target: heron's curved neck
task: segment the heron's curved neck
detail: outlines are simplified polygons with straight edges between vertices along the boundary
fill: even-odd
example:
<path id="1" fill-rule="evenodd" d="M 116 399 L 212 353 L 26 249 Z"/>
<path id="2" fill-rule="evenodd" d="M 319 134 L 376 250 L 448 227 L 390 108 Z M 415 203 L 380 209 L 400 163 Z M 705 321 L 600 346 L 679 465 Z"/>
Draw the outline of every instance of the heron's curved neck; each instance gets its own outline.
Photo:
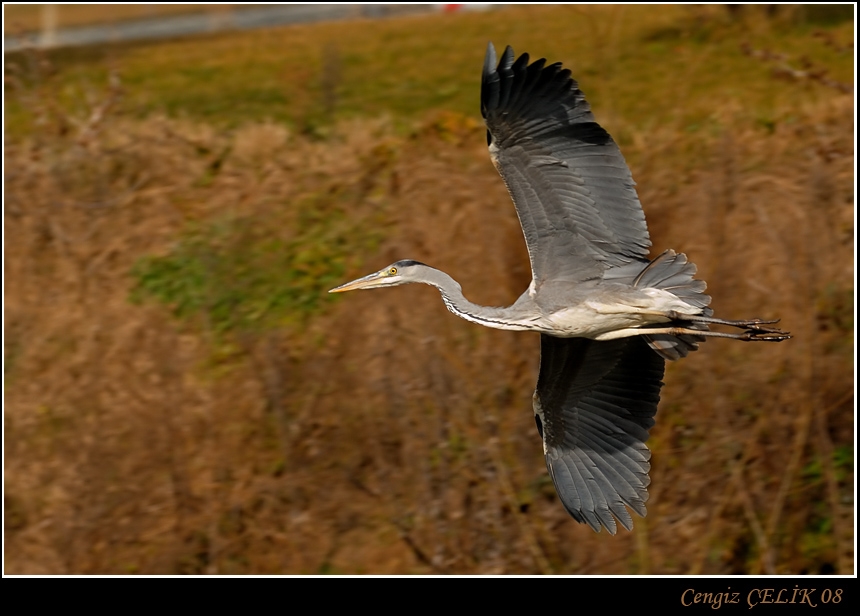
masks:
<path id="1" fill-rule="evenodd" d="M 440 291 L 444 303 L 451 312 L 464 319 L 482 325 L 499 329 L 522 331 L 538 328 L 531 325 L 514 316 L 511 312 L 511 308 L 501 307 L 489 307 L 476 304 L 466 299 L 462 292 L 461 285 L 446 273 L 428 266 L 424 274 L 422 282 L 434 286 Z"/>

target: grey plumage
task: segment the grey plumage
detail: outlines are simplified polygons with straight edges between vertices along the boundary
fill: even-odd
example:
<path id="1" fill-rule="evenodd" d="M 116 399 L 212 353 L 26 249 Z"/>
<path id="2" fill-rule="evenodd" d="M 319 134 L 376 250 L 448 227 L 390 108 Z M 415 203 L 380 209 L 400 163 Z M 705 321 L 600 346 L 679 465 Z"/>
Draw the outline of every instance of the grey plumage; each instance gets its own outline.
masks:
<path id="1" fill-rule="evenodd" d="M 632 529 L 632 520 L 624 505 L 644 517 L 649 485 L 650 452 L 645 445 L 657 408 L 665 362 L 638 337 L 623 338 L 606 342 L 599 342 L 582 338 L 557 338 L 542 333 L 540 374 L 534 398 L 536 421 L 545 443 L 546 464 L 565 508 L 577 521 L 586 523 L 597 531 L 602 525 L 614 533 L 613 514 L 627 530 Z"/>
<path id="2" fill-rule="evenodd" d="M 616 533 L 616 518 L 628 531 L 633 525 L 627 508 L 644 517 L 651 455 L 645 444 L 657 410 L 665 360 L 683 358 L 709 336 L 752 341 L 781 341 L 791 335 L 766 325 L 777 322 L 754 319 L 735 321 L 713 318 L 704 282 L 693 278 L 697 268 L 682 255 L 668 250 L 649 261 L 650 238 L 631 174 L 618 147 L 607 132 L 595 122 L 589 106 L 570 71 L 542 59 L 530 64 L 527 53 L 514 60 L 513 50 L 508 46 L 497 64 L 495 50 L 489 44 L 482 73 L 481 106 L 491 158 L 511 194 L 524 233 L 532 269 L 532 283 L 511 307 L 483 307 L 466 300 L 458 283 L 447 274 L 416 261 L 401 260 L 379 271 L 331 290 L 337 292 L 418 282 L 438 287 L 448 310 L 469 321 L 500 329 L 541 332 L 540 373 L 534 397 L 535 420 L 543 443 L 547 466 L 562 504 L 577 521 Z M 712 331 L 709 326 L 718 324 L 743 329 L 743 334 Z"/>
<path id="3" fill-rule="evenodd" d="M 528 65 L 529 55 L 524 53 L 515 63 L 513 50 L 508 46 L 495 69 L 495 49 L 489 44 L 482 76 L 481 106 L 490 137 L 489 144 L 495 164 L 513 197 L 531 256 L 533 277 L 538 288 L 548 280 L 576 282 L 601 275 L 605 267 L 623 265 L 636 260 L 645 261 L 651 244 L 643 212 L 626 162 L 609 134 L 595 122 L 589 106 L 577 84 L 559 62 L 546 67 L 543 59 Z"/>

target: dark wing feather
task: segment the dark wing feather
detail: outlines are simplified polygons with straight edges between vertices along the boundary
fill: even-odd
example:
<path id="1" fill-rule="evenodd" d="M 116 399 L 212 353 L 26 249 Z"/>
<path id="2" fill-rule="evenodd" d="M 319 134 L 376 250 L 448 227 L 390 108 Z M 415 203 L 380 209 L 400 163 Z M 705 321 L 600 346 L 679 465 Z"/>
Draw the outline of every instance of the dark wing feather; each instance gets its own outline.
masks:
<path id="1" fill-rule="evenodd" d="M 529 57 L 526 53 L 514 62 L 513 49 L 507 47 L 497 67 L 495 51 L 491 43 L 487 50 L 482 79 L 482 111 L 488 130 L 488 143 L 493 161 L 512 195 L 528 246 L 536 287 L 547 281 L 579 281 L 600 277 L 606 267 L 617 266 L 646 258 L 651 244 L 644 216 L 629 169 L 619 149 L 608 133 L 595 122 L 589 106 L 569 72 L 558 63 L 546 66 L 544 58 L 528 65 Z"/>
<path id="2" fill-rule="evenodd" d="M 540 374 L 534 398 L 536 421 L 544 442 L 546 462 L 558 494 L 567 511 L 578 521 L 586 523 L 598 532 L 603 525 L 612 535 L 617 530 L 613 516 L 629 531 L 632 527 L 632 519 L 624 504 L 641 516 L 645 516 L 650 464 L 650 452 L 645 444 L 656 413 L 665 362 L 639 336 L 602 342 L 580 338 L 558 338 L 542 334 Z"/>

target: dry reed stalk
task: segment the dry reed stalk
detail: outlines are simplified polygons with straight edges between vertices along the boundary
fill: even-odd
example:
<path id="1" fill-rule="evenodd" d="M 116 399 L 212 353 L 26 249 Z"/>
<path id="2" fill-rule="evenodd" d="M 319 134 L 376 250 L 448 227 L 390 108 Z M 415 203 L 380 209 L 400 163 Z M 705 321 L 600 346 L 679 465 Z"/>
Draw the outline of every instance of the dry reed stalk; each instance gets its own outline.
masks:
<path id="1" fill-rule="evenodd" d="M 822 308 L 826 288 L 851 289 L 852 257 L 852 105 L 818 106 L 772 136 L 747 128 L 705 145 L 704 161 L 727 158 L 720 169 L 703 162 L 679 180 L 675 168 L 655 155 L 636 173 L 656 247 L 686 250 L 719 295 L 714 302 L 726 316 L 778 315 L 799 336 L 789 344 L 761 349 L 714 342 L 669 370 L 654 433 L 653 488 L 648 520 L 632 535 L 595 535 L 570 522 L 549 486 L 529 406 L 538 361 L 535 337 L 479 329 L 446 313 L 433 289 L 399 289 L 323 306 L 305 326 L 227 342 L 190 321 L 177 325 L 165 309 L 129 304 L 132 264 L 143 254 L 171 254 L 187 223 L 217 220 L 227 212 L 255 222 L 226 242 L 233 249 L 267 236 L 293 240 L 300 216 L 321 212 L 364 230 L 368 221 L 385 230 L 364 263 L 347 262 L 356 273 L 408 256 L 454 272 L 470 297 L 487 304 L 510 303 L 529 282 L 527 259 L 513 208 L 488 160 L 478 126 L 449 117 L 431 119 L 411 137 L 399 136 L 383 122 L 340 124 L 328 142 L 301 138 L 270 124 L 245 127 L 233 133 L 167 119 L 132 121 L 106 115 L 83 157 L 71 138 L 7 146 L 7 358 L 15 341 L 14 362 L 7 376 L 7 518 L 17 520 L 7 534 L 7 568 L 15 572 L 487 572 L 704 573 L 816 571 L 829 563 L 844 572 L 852 538 L 842 499 L 853 478 L 835 465 L 833 452 L 851 443 L 852 366 L 840 304 Z M 825 216 L 810 195 L 809 163 L 796 154 L 804 148 L 823 151 L 816 195 L 831 194 Z M 671 133 L 637 141 L 666 154 L 683 144 L 680 136 Z M 813 495 L 824 501 L 834 529 L 809 535 L 817 515 Z M 823 542 L 813 553 L 793 538 L 805 534 Z M 803 474 L 817 458 L 822 461 L 819 484 Z M 711 218 L 729 199 L 731 215 Z"/>

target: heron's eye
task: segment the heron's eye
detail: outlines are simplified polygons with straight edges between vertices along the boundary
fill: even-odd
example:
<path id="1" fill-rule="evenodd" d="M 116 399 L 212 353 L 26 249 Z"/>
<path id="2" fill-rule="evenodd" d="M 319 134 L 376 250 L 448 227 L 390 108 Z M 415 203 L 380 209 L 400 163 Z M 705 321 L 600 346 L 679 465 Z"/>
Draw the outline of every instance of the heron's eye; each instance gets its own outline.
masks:
<path id="1" fill-rule="evenodd" d="M 391 267 L 389 270 L 389 274 L 392 275 L 398 274 L 397 273 L 397 268 L 395 267 Z"/>

